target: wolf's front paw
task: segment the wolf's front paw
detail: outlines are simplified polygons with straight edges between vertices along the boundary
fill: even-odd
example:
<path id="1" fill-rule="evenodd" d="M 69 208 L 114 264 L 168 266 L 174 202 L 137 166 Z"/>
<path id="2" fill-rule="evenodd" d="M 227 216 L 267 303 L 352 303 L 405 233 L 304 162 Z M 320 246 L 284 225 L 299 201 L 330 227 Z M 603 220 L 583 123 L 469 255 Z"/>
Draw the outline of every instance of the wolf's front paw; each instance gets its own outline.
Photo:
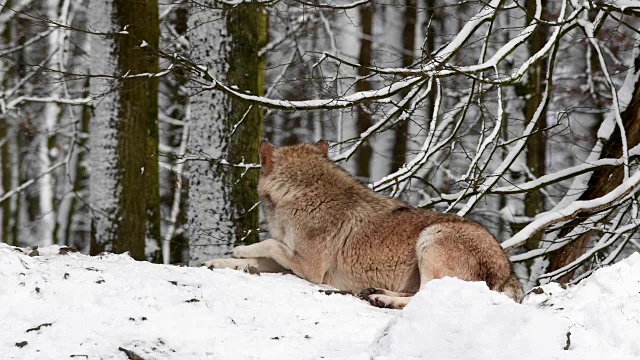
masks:
<path id="1" fill-rule="evenodd" d="M 203 262 L 202 266 L 205 266 L 210 269 L 218 269 L 227 268 L 239 270 L 243 270 L 247 265 L 246 263 L 242 263 L 235 259 L 214 259 Z"/>

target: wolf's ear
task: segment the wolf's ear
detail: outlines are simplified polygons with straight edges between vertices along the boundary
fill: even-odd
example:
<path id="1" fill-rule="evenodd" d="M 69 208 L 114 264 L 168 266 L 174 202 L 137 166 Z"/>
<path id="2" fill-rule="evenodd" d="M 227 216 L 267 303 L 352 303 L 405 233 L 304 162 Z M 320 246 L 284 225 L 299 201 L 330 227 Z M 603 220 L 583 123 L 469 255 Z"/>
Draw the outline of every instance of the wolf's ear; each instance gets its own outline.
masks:
<path id="1" fill-rule="evenodd" d="M 266 140 L 262 140 L 259 147 L 259 153 L 261 165 L 261 170 L 264 175 L 268 175 L 273 169 L 273 146 Z"/>
<path id="2" fill-rule="evenodd" d="M 329 145 L 327 141 L 323 139 L 322 139 L 315 143 L 315 146 L 320 150 L 322 154 L 326 157 L 328 156 Z"/>

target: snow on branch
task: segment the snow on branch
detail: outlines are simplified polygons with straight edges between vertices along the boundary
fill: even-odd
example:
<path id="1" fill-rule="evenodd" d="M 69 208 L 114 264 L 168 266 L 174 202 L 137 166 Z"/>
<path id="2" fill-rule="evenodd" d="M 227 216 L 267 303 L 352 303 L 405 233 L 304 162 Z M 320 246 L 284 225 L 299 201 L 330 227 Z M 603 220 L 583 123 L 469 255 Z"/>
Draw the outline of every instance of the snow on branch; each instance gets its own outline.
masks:
<path id="1" fill-rule="evenodd" d="M 636 84 L 640 79 L 640 68 L 635 73 L 630 71 L 625 78 L 624 82 L 617 92 L 616 97 L 618 100 L 618 104 L 605 118 L 600 124 L 596 132 L 597 140 L 590 153 L 585 161 L 587 163 L 594 163 L 600 158 L 605 142 L 609 140 L 615 129 L 618 115 L 625 111 L 632 99 L 635 90 Z M 555 208 L 559 208 L 563 207 L 579 198 L 587 187 L 588 182 L 591 176 L 590 174 L 584 174 L 575 178 L 568 191 Z M 634 156 L 637 149 L 629 149 L 629 156 Z M 634 52 L 634 58 L 640 56 L 637 48 Z"/>
<path id="2" fill-rule="evenodd" d="M 372 2 L 372 0 L 358 0 L 351 3 L 343 4 L 316 3 L 309 2 L 301 0 L 293 0 L 296 2 L 309 7 L 323 9 L 339 10 L 343 10 L 352 9 L 359 6 Z"/>
<path id="3" fill-rule="evenodd" d="M 587 37 L 597 53 L 601 68 L 609 86 L 613 101 L 614 111 L 613 111 L 621 136 L 623 158 L 625 162 L 624 176 L 625 180 L 629 178 L 629 171 L 628 162 L 629 154 L 626 131 L 622 120 L 620 106 L 617 95 L 617 92 L 609 74 L 608 68 L 600 47 L 595 38 L 594 30 L 595 25 L 582 19 L 577 22 L 583 29 Z M 602 12 L 598 14 L 595 22 L 599 22 L 605 14 Z"/>
<path id="4" fill-rule="evenodd" d="M 573 218 L 580 214 L 587 213 L 593 213 L 604 209 L 618 202 L 637 191 L 640 184 L 640 172 L 637 172 L 626 181 L 612 191 L 601 197 L 590 200 L 577 201 L 570 205 L 562 209 L 549 211 L 538 215 L 535 220 L 521 230 L 508 240 L 502 243 L 503 249 L 511 249 L 520 246 L 525 243 L 527 239 L 537 232 L 545 228 L 550 225 Z"/>
<path id="5" fill-rule="evenodd" d="M 499 187 L 489 190 L 487 194 L 515 194 L 524 193 L 539 189 L 549 185 L 573 178 L 579 175 L 591 172 L 597 169 L 608 167 L 616 167 L 625 165 L 623 158 L 604 158 L 560 170 L 551 174 L 547 174 L 530 181 L 522 183 Z M 423 202 L 418 205 L 420 207 L 429 207 L 439 203 L 453 201 L 461 197 L 464 199 L 476 193 L 476 192 L 468 193 L 461 191 L 460 192 L 449 194 L 442 194 L 438 197 Z M 640 156 L 640 144 L 629 150 L 630 160 L 638 159 Z"/>
<path id="6" fill-rule="evenodd" d="M 333 99 L 301 100 L 302 101 L 279 100 L 243 93 L 238 90 L 214 80 L 210 85 L 203 86 L 203 90 L 220 90 L 234 97 L 268 107 L 284 110 L 303 110 L 334 109 L 348 108 L 360 103 L 387 98 L 403 90 L 415 86 L 420 82 L 425 80 L 421 77 L 412 77 L 407 79 L 393 83 L 380 89 L 359 92 L 341 97 Z"/>
<path id="7" fill-rule="evenodd" d="M 355 144 L 350 147 L 333 158 L 334 161 L 348 160 L 360 146 L 364 142 L 377 131 L 390 122 L 394 117 L 399 116 L 403 121 L 402 117 L 407 113 L 403 111 L 405 107 L 416 95 L 421 88 L 422 84 L 412 87 L 410 91 L 395 108 L 389 115 L 378 121 L 361 134 Z M 426 90 L 420 95 L 420 99 L 415 104 L 426 98 L 431 91 L 431 82 L 429 82 Z"/>
<path id="8" fill-rule="evenodd" d="M 64 104 L 69 105 L 85 105 L 90 103 L 94 99 L 88 98 L 64 98 L 49 96 L 51 97 L 37 97 L 25 96 L 21 96 L 12 100 L 6 104 L 6 109 L 10 110 L 15 108 L 19 105 L 24 102 L 54 103 Z"/>
<path id="9" fill-rule="evenodd" d="M 613 10 L 617 10 L 623 12 L 640 12 L 640 3 L 636 0 L 605 0 L 603 4 L 605 8 Z"/>
<path id="10" fill-rule="evenodd" d="M 553 280 L 558 278 L 577 267 L 598 252 L 610 246 L 626 234 L 630 232 L 635 231 L 640 227 L 640 222 L 636 221 L 632 221 L 632 222 L 621 227 L 612 232 L 608 233 L 599 240 L 598 243 L 572 262 L 559 269 L 539 276 L 540 280 L 546 279 Z"/>
<path id="11" fill-rule="evenodd" d="M 26 181 L 19 186 L 11 190 L 6 192 L 0 196 L 0 203 L 1 203 L 8 199 L 12 196 L 21 192 L 28 187 L 36 182 L 40 178 L 52 172 L 58 168 L 66 164 L 66 160 L 57 163 L 51 166 L 41 173 Z"/>
<path id="12" fill-rule="evenodd" d="M 216 163 L 226 166 L 245 169 L 246 170 L 253 169 L 257 169 L 261 168 L 261 164 L 250 163 L 246 163 L 242 161 L 238 163 L 231 163 L 225 159 L 217 159 L 207 155 L 198 156 L 194 155 L 177 154 L 167 153 L 161 153 L 160 155 L 175 159 L 179 162 L 178 163 L 189 161 L 204 161 Z"/>

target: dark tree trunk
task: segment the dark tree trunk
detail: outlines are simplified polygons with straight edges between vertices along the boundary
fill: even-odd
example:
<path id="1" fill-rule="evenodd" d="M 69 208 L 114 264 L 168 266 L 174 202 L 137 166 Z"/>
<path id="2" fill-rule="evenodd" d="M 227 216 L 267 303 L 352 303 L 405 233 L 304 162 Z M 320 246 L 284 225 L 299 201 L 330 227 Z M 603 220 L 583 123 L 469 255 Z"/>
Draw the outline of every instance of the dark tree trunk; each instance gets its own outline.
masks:
<path id="1" fill-rule="evenodd" d="M 402 57 L 402 66 L 406 68 L 412 65 L 414 61 L 415 42 L 417 15 L 417 0 L 405 0 L 405 21 L 403 31 L 403 47 L 404 53 Z M 395 130 L 395 139 L 392 154 L 391 172 L 396 171 L 406 163 L 407 143 L 408 130 L 410 121 L 406 120 L 400 123 Z M 401 95 L 406 96 L 406 91 Z M 431 34 L 426 35 L 430 36 Z"/>
<path id="2" fill-rule="evenodd" d="M 547 122 L 546 111 L 544 109 L 537 121 L 534 131 L 528 139 L 526 145 L 526 163 L 532 175 L 537 178 L 544 175 L 546 171 L 546 161 L 547 135 L 545 130 Z M 531 67 L 528 74 L 528 82 L 526 92 L 528 97 L 525 104 L 524 112 L 525 118 L 527 123 L 531 122 L 538 106 L 541 102 L 545 86 L 546 72 L 546 63 L 543 61 L 539 61 Z M 524 212 L 525 216 L 532 218 L 544 210 L 544 199 L 542 194 L 538 189 L 530 192 L 526 193 L 524 202 L 525 206 Z M 529 44 L 530 54 L 534 54 L 540 50 L 547 41 L 546 29 L 540 24 L 529 40 Z M 528 250 L 537 249 L 542 238 L 542 232 L 539 232 L 527 240 L 525 247 Z M 526 13 L 527 23 L 533 21 L 536 9 L 536 5 L 535 1 L 528 1 L 526 4 Z M 546 6 L 546 0 L 542 0 L 542 4 L 543 10 Z"/>
<path id="3" fill-rule="evenodd" d="M 356 91 L 360 92 L 363 91 L 371 90 L 371 86 L 367 78 L 370 74 L 369 68 L 372 64 L 372 30 L 375 7 L 374 3 L 368 3 L 359 7 L 360 18 L 361 34 L 358 75 L 360 78 L 356 84 Z M 356 165 L 356 174 L 361 177 L 369 179 L 370 175 L 370 169 L 372 154 L 372 150 L 370 142 L 365 140 L 361 145 L 357 152 L 355 157 Z M 371 109 L 369 103 L 361 103 L 357 108 L 357 128 L 359 135 L 367 130 L 372 124 Z"/>

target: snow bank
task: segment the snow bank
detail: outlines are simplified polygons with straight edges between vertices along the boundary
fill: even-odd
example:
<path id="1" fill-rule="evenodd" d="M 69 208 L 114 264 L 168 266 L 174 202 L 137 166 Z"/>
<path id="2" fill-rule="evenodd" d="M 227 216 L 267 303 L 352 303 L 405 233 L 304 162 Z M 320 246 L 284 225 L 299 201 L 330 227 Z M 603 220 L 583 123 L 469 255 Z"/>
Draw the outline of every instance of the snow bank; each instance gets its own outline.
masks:
<path id="1" fill-rule="evenodd" d="M 517 304 L 505 296 L 489 290 L 484 282 L 469 283 L 451 277 L 428 282 L 398 317 L 392 320 L 379 334 L 374 347 L 374 359 L 407 359 L 430 358 L 442 360 L 493 359 L 640 359 L 640 255 L 636 253 L 627 259 L 613 266 L 601 269 L 577 285 L 566 289 L 555 283 L 536 289 L 539 294 L 532 293 L 527 296 L 523 305 Z"/>
<path id="2" fill-rule="evenodd" d="M 394 311 L 374 308 L 363 301 L 350 296 L 321 294 L 319 288 L 291 275 L 263 274 L 259 276 L 231 270 L 215 270 L 159 265 L 135 261 L 125 255 L 110 255 L 90 257 L 74 253 L 59 256 L 59 247 L 39 248 L 40 256 L 30 257 L 7 247 L 0 249 L 0 359 L 68 359 L 72 355 L 80 359 L 127 359 L 119 347 L 131 350 L 145 359 L 312 359 L 327 358 L 364 359 L 375 333 L 393 316 Z M 26 341 L 22 348 L 16 345 Z"/>
<path id="3" fill-rule="evenodd" d="M 484 282 L 467 283 L 454 277 L 429 282 L 408 305 L 400 316 L 390 322 L 380 335 L 375 348 L 376 354 L 385 359 L 401 359 L 420 358 L 447 359 L 522 359 L 523 355 L 534 354 L 539 359 L 549 359 L 561 352 L 565 344 L 569 325 L 560 318 L 532 307 L 521 306 L 503 295 L 489 290 Z"/>
<path id="4" fill-rule="evenodd" d="M 429 282 L 403 311 L 377 309 L 354 297 L 319 293 L 319 288 L 291 275 L 268 274 L 252 275 L 237 271 L 157 265 L 133 260 L 124 254 L 92 257 L 65 251 L 56 246 L 38 249 L 39 256 L 30 256 L 0 243 L 0 353 L 3 359 L 59 359 L 72 357 L 83 359 L 127 359 L 119 347 L 131 350 L 145 359 L 435 359 L 639 359 L 640 352 L 640 255 L 636 254 L 619 264 L 600 270 L 577 286 L 565 290 L 555 283 L 543 287 L 541 293 L 529 295 L 524 305 L 516 304 L 503 295 L 489 291 L 483 283 L 466 283 L 452 278 Z M 569 349 L 563 350 L 567 345 L 567 332 L 571 332 Z"/>

